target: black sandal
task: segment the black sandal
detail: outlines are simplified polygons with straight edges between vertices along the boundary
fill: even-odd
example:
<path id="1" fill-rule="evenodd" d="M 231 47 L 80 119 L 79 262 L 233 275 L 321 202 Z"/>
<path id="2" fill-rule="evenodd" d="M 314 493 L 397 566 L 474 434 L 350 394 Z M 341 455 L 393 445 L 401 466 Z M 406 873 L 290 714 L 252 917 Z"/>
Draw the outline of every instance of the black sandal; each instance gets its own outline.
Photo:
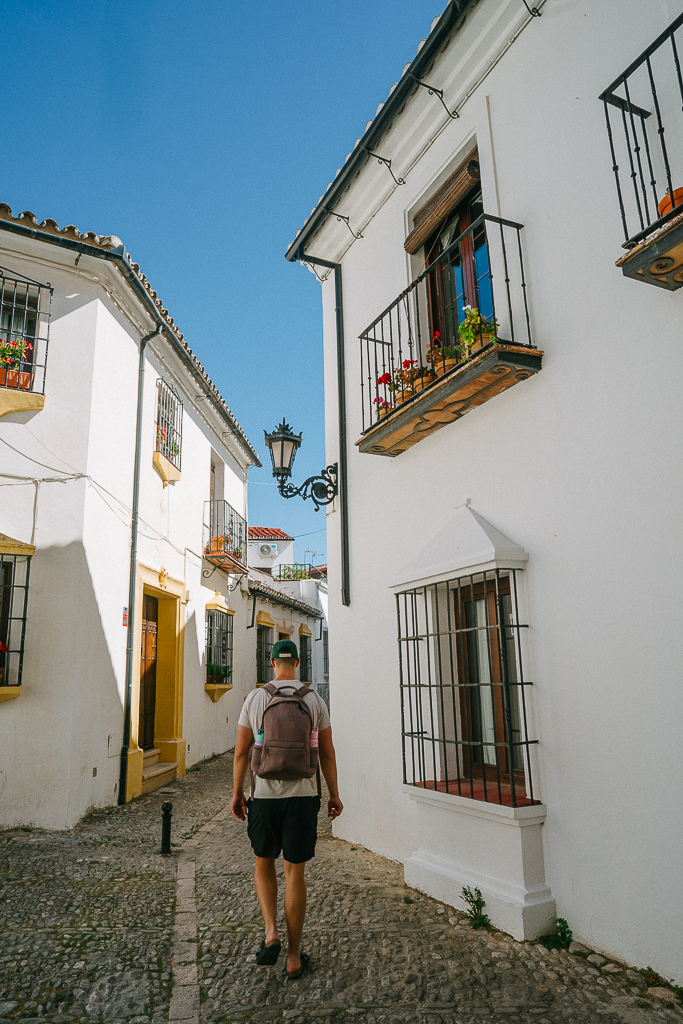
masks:
<path id="1" fill-rule="evenodd" d="M 306 970 L 310 968 L 310 957 L 302 951 L 300 955 L 301 961 L 301 967 L 295 971 L 291 972 L 285 968 L 285 972 L 287 981 L 295 980 L 303 975 Z"/>
<path id="2" fill-rule="evenodd" d="M 262 940 L 261 946 L 256 956 L 256 964 L 263 966 L 272 966 L 277 962 L 281 949 L 281 943 L 279 940 L 269 945 L 266 944 L 265 940 Z"/>

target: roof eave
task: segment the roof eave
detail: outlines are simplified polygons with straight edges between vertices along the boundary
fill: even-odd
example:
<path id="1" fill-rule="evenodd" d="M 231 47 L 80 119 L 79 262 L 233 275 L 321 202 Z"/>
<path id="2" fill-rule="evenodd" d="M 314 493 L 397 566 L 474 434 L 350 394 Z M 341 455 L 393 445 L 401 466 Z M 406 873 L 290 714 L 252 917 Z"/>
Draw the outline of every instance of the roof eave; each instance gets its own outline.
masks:
<path id="1" fill-rule="evenodd" d="M 308 242 L 322 226 L 328 214 L 342 195 L 349 183 L 369 158 L 366 149 L 373 150 L 379 143 L 385 131 L 394 120 L 404 104 L 418 87 L 415 77 L 419 78 L 428 69 L 451 34 L 458 29 L 468 11 L 479 0 L 450 0 L 439 21 L 385 103 L 382 109 L 375 117 L 337 176 L 321 199 L 308 219 L 286 251 L 286 258 L 292 262 L 296 261 Z"/>

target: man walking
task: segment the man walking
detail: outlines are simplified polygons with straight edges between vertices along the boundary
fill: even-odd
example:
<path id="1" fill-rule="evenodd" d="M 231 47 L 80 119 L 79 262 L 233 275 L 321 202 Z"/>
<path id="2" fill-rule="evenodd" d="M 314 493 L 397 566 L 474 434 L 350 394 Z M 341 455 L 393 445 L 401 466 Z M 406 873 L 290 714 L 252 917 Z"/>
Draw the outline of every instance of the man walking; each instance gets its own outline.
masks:
<path id="1" fill-rule="evenodd" d="M 306 907 L 305 864 L 314 856 L 317 833 L 317 816 L 321 805 L 315 778 L 287 780 L 255 778 L 254 798 L 247 801 L 243 792 L 254 738 L 263 727 L 263 716 L 271 695 L 257 687 L 245 699 L 239 720 L 235 750 L 232 813 L 240 820 L 248 819 L 248 834 L 255 856 L 254 883 L 265 926 L 265 937 L 256 958 L 260 965 L 272 965 L 277 961 L 281 948 L 277 927 L 277 884 L 276 861 L 282 850 L 285 881 L 285 898 L 284 903 L 288 940 L 286 974 L 288 981 L 300 977 L 309 965 L 309 956 L 300 950 Z M 317 735 L 320 766 L 329 790 L 328 817 L 334 819 L 342 813 L 343 807 L 338 793 L 336 757 L 332 740 L 330 719 L 325 703 L 317 693 L 311 691 L 303 697 L 312 719 L 312 735 Z M 296 684 L 296 670 L 299 660 L 296 644 L 290 640 L 279 640 L 271 650 L 271 662 L 275 671 L 274 686 L 278 689 Z"/>

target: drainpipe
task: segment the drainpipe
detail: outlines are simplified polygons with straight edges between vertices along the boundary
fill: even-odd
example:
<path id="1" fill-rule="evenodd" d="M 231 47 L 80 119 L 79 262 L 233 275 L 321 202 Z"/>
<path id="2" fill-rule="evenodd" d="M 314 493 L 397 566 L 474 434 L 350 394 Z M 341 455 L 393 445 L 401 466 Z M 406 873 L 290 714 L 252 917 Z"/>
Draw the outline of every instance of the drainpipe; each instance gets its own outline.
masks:
<path id="1" fill-rule="evenodd" d="M 145 363 L 145 355 L 147 343 L 162 333 L 163 325 L 159 322 L 155 330 L 140 340 L 136 437 L 134 472 L 129 590 L 126 663 L 123 742 L 121 750 L 120 773 L 118 800 L 119 805 L 125 804 L 127 791 L 127 770 L 131 731 L 132 682 L 133 678 L 134 613 L 136 589 L 140 474 Z"/>
<path id="2" fill-rule="evenodd" d="M 350 606 L 349 538 L 347 492 L 347 449 L 346 426 L 345 369 L 343 306 L 342 283 L 342 265 L 306 254 L 301 246 L 296 254 L 299 261 L 335 270 L 335 301 L 336 323 L 339 438 L 339 491 L 338 495 L 341 521 L 341 566 L 342 586 L 341 591 L 343 606 Z"/>

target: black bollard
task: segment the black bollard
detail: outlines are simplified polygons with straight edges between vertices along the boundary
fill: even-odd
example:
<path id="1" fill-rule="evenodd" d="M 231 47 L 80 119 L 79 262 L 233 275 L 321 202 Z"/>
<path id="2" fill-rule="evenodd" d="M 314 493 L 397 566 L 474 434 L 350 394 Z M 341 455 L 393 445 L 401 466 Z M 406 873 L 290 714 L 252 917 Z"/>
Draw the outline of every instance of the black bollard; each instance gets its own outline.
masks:
<path id="1" fill-rule="evenodd" d="M 161 855 L 171 855 L 171 830 L 172 808 L 173 806 L 171 801 L 165 801 L 162 805 L 162 830 Z"/>

